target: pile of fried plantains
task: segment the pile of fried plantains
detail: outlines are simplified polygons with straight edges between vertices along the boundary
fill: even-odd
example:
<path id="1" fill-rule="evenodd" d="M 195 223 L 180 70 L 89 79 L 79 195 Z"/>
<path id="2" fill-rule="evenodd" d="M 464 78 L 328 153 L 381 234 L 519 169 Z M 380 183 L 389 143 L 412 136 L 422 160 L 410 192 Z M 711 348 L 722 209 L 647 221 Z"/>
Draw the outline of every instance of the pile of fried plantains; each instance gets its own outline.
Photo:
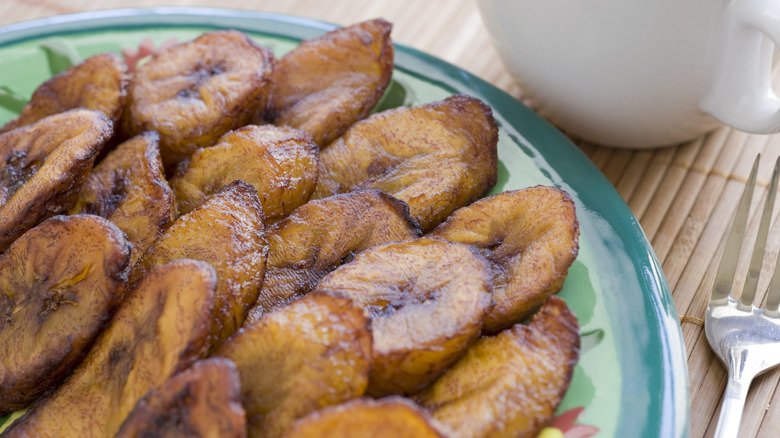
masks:
<path id="1" fill-rule="evenodd" d="M 579 330 L 575 316 L 557 294 L 578 251 L 579 227 L 572 198 L 556 187 L 538 186 L 485 197 L 496 183 L 498 126 L 488 105 L 471 96 L 455 95 L 436 102 L 372 112 L 392 80 L 394 53 L 389 22 L 376 18 L 305 41 L 281 57 L 236 30 L 213 31 L 154 53 L 147 61 L 131 69 L 114 53 L 93 56 L 41 84 L 19 117 L 0 130 L 0 415 L 27 410 L 0 433 L 0 437 L 310 437 L 314 436 L 533 437 L 550 422 L 569 385 L 579 354 Z"/>

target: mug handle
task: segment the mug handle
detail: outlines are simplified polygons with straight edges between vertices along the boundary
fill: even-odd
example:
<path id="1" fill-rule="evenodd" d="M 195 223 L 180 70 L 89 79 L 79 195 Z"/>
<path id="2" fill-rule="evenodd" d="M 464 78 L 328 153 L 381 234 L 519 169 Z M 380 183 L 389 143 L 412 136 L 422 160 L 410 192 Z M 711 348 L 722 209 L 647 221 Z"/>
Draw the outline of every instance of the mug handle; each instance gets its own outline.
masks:
<path id="1" fill-rule="evenodd" d="M 700 105 L 701 109 L 727 125 L 746 132 L 763 134 L 780 132 L 780 99 L 773 89 L 771 82 L 771 63 L 774 46 L 780 47 L 780 3 L 776 0 L 731 0 L 722 14 L 724 27 L 721 36 L 721 56 L 712 88 Z"/>

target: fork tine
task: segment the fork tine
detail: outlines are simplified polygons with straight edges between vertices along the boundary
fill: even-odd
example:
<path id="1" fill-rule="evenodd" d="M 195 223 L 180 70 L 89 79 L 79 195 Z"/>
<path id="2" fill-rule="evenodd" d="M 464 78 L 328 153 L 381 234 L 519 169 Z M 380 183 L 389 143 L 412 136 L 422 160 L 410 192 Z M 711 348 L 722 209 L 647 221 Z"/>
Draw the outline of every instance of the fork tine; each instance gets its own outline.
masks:
<path id="1" fill-rule="evenodd" d="M 779 317 L 778 306 L 780 303 L 780 263 L 776 262 L 772 278 L 770 282 L 769 291 L 767 295 L 765 310 L 765 315 L 770 316 Z M 780 173 L 780 157 L 778 157 L 773 175 L 773 181 L 775 184 L 767 195 L 776 198 L 777 186 L 777 174 Z"/>
<path id="2" fill-rule="evenodd" d="M 740 199 L 736 214 L 726 244 L 718 269 L 710 299 L 710 301 L 726 300 L 729 296 L 735 273 L 740 250 L 743 238 L 755 183 L 760 154 L 758 154 L 755 160 L 749 177 Z"/>
<path id="3" fill-rule="evenodd" d="M 756 294 L 757 284 L 760 273 L 764 255 L 769 228 L 773 211 L 775 196 L 777 191 L 778 177 L 778 164 L 780 164 L 780 157 L 776 162 L 770 182 L 769 188 L 767 192 L 759 227 L 751 259 L 748 273 L 746 277 L 745 284 L 738 307 L 744 310 L 749 310 L 754 304 L 757 308 L 759 303 L 754 303 Z"/>

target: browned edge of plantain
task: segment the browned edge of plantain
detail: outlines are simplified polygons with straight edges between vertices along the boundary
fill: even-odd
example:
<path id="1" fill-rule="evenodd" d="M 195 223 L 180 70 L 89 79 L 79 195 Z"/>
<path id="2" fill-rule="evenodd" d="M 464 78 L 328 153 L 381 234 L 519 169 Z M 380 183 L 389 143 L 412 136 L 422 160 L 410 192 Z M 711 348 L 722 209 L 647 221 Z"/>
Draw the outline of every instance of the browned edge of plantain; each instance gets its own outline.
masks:
<path id="1" fill-rule="evenodd" d="M 117 54 L 107 52 L 94 55 L 54 76 L 38 86 L 18 117 L 10 121 L 0 128 L 1 133 L 32 124 L 48 116 L 74 109 L 81 108 L 101 111 L 116 124 L 120 120 L 125 102 L 129 77 L 126 64 Z"/>
<path id="2" fill-rule="evenodd" d="M 278 60 L 271 75 L 267 114 L 265 118 L 278 125 L 299 128 L 309 133 L 317 144 L 324 147 L 340 135 L 355 122 L 366 117 L 378 102 L 389 85 L 393 70 L 394 50 L 390 35 L 393 25 L 382 19 L 374 19 L 331 31 L 321 36 L 304 41 Z"/>
<path id="3" fill-rule="evenodd" d="M 495 305 L 486 318 L 484 330 L 487 334 L 494 334 L 523 320 L 539 308 L 546 298 L 562 289 L 569 268 L 579 253 L 579 226 L 574 202 L 566 191 L 552 186 L 535 186 L 522 189 L 503 192 L 480 200 L 456 211 L 443 223 L 434 230 L 429 235 L 476 246 L 491 264 Z"/>
<path id="4" fill-rule="evenodd" d="M 473 202 L 487 194 L 497 181 L 498 149 L 498 127 L 490 107 L 477 98 L 464 95 L 454 95 L 443 100 L 412 107 L 401 107 L 374 114 L 352 125 L 346 132 L 323 149 L 320 154 L 318 182 L 311 199 L 320 199 L 334 194 L 363 189 L 379 189 L 407 203 L 411 213 L 426 232 L 431 230 L 457 209 Z"/>
<path id="5" fill-rule="evenodd" d="M 362 309 L 352 303 L 349 299 L 324 293 L 311 293 L 264 316 L 257 321 L 242 328 L 215 351 L 215 356 L 231 359 L 236 365 L 241 379 L 242 399 L 247 415 L 249 437 L 277 438 L 299 418 L 326 406 L 335 405 L 363 395 L 367 386 L 372 357 L 372 342 L 368 319 Z"/>
<path id="6" fill-rule="evenodd" d="M 161 154 L 167 174 L 171 174 L 179 162 L 186 158 L 198 148 L 212 145 L 223 133 L 247 124 L 258 111 L 265 107 L 267 99 L 267 83 L 273 67 L 274 57 L 270 49 L 258 45 L 245 33 L 235 30 L 219 30 L 205 33 L 192 40 L 175 45 L 152 55 L 149 60 L 136 69 L 128 87 L 128 98 L 121 125 L 124 136 L 133 136 L 151 129 L 160 133 Z"/>
<path id="7" fill-rule="evenodd" d="M 217 286 L 210 341 L 213 349 L 241 327 L 251 307 L 256 301 L 263 278 L 268 248 L 265 233 L 263 210 L 255 188 L 239 179 L 220 189 L 206 200 L 204 204 L 187 214 L 179 217 L 148 249 L 133 268 L 129 277 L 129 284 L 134 285 L 153 268 L 179 258 L 188 258 L 208 262 L 217 271 Z"/>
<path id="8" fill-rule="evenodd" d="M 190 368 L 176 374 L 141 398 L 119 428 L 115 438 L 184 437 L 244 438 L 247 434 L 245 412 L 240 401 L 240 383 L 238 373 L 232 361 L 222 358 L 209 358 L 195 362 Z"/>
<path id="9" fill-rule="evenodd" d="M 181 162 L 175 174 L 170 181 L 182 214 L 186 214 L 203 203 L 206 198 L 225 185 L 237 179 L 245 181 L 257 189 L 266 219 L 269 224 L 289 215 L 294 209 L 308 201 L 316 184 L 319 149 L 308 134 L 301 130 L 285 127 L 248 125 L 224 134 L 214 146 L 198 149 L 188 158 Z"/>
<path id="10" fill-rule="evenodd" d="M 83 358 L 123 298 L 121 292 L 129 271 L 130 245 L 121 230 L 103 218 L 91 215 L 54 216 L 22 235 L 0 258 L 0 352 L 0 416 L 27 407 L 47 392 L 53 391 Z"/>
<path id="11" fill-rule="evenodd" d="M 256 304 L 250 311 L 248 321 L 255 321 L 265 313 L 307 293 L 314 288 L 320 279 L 337 267 L 352 260 L 356 254 L 383 243 L 413 239 L 421 236 L 422 230 L 409 213 L 408 205 L 378 190 L 367 190 L 348 193 L 310 201 L 297 209 L 285 219 L 269 226 L 266 231 L 269 247 L 265 278 Z"/>
<path id="12" fill-rule="evenodd" d="M 145 277 L 120 305 L 109 325 L 100 335 L 84 360 L 59 388 L 30 409 L 1 434 L 2 438 L 32 437 L 41 438 L 69 436 L 114 436 L 121 424 L 140 398 L 175 374 L 182 371 L 207 355 L 209 345 L 208 338 L 213 310 L 216 273 L 206 262 L 180 259 L 154 269 Z"/>
<path id="13" fill-rule="evenodd" d="M 177 215 L 177 202 L 164 176 L 159 150 L 159 137 L 156 132 L 146 132 L 123 142 L 113 150 L 95 166 L 78 192 L 76 203 L 67 214 L 85 213 L 98 215 L 108 219 L 126 233 L 133 246 L 131 254 L 131 265 L 135 264 L 143 253 L 172 223 Z"/>
<path id="14" fill-rule="evenodd" d="M 47 117 L 33 124 L 0 134 L 0 252 L 4 252 L 14 240 L 43 220 L 65 212 L 75 201 L 76 192 L 91 170 L 96 156 L 113 133 L 113 124 L 102 112 L 82 109 L 75 109 Z"/>
<path id="15" fill-rule="evenodd" d="M 492 304 L 489 263 L 474 247 L 435 238 L 424 237 L 416 239 L 380 245 L 358 254 L 352 262 L 342 265 L 321 280 L 315 290 L 347 296 L 364 309 L 371 319 L 374 359 L 367 394 L 376 397 L 394 394 L 407 395 L 417 392 L 432 382 L 463 355 L 468 347 L 480 334 L 484 318 Z"/>
<path id="16" fill-rule="evenodd" d="M 416 401 L 429 411 L 434 418 L 445 427 L 448 435 L 454 438 L 463 437 L 471 438 L 505 436 L 533 438 L 551 421 L 570 384 L 575 364 L 579 359 L 580 340 L 577 319 L 562 299 L 551 295 L 527 325 L 517 324 L 493 337 L 483 337 L 470 347 L 466 355 L 433 384 L 415 397 Z"/>

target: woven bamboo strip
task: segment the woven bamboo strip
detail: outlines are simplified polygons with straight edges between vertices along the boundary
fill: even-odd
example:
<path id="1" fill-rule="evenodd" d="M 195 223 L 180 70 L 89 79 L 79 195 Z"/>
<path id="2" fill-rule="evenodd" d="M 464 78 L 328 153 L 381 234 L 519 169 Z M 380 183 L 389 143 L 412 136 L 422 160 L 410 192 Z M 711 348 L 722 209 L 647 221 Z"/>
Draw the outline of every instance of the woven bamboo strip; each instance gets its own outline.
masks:
<path id="1" fill-rule="evenodd" d="M 650 174 L 655 170 L 664 170 L 657 166 L 653 167 L 656 155 L 668 155 L 665 151 L 669 148 L 658 150 L 653 150 L 637 151 L 634 155 L 625 174 L 616 187 L 628 204 L 630 208 L 641 224 L 641 217 L 650 199 L 642 196 L 647 193 L 642 189 L 656 189 L 660 180 L 661 174 Z"/>
<path id="2" fill-rule="evenodd" d="M 602 171 L 607 178 L 613 185 L 617 187 L 618 183 L 627 170 L 628 163 L 630 162 L 635 152 L 631 150 L 623 149 L 611 151 L 605 165 L 602 169 Z"/>
<path id="3" fill-rule="evenodd" d="M 662 177 L 654 191 L 640 222 L 654 247 L 659 260 L 663 260 L 666 251 L 658 252 L 661 247 L 658 239 L 664 239 L 657 234 L 669 211 L 676 200 L 690 168 L 689 162 L 694 160 L 704 140 L 697 140 L 681 146 L 670 148 L 662 154 L 657 155 L 660 162 L 654 165 L 665 167 L 654 171 Z"/>

